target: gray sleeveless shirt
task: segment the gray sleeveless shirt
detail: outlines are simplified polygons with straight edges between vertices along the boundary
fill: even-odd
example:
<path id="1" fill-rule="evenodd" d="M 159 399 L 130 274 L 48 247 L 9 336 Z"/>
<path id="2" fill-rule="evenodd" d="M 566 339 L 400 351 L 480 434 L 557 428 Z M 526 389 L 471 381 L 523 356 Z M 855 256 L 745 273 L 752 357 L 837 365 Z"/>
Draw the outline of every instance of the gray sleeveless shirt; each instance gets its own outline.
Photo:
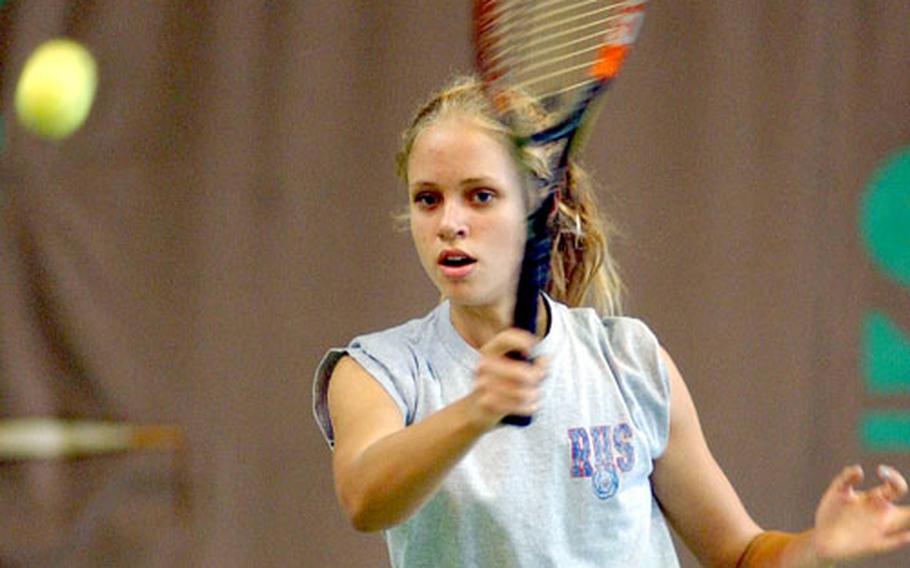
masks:
<path id="1" fill-rule="evenodd" d="M 626 318 L 600 319 L 592 309 L 571 309 L 548 298 L 552 324 L 546 336 L 535 349 L 534 355 L 546 355 L 550 362 L 541 408 L 528 428 L 503 426 L 485 435 L 451 471 L 436 494 L 409 519 L 384 532 L 393 567 L 416 567 L 674 567 L 679 565 L 667 526 L 649 483 L 654 461 L 665 449 L 669 428 L 669 385 L 656 338 L 640 320 Z M 314 413 L 328 443 L 333 444 L 333 432 L 326 399 L 329 379 L 337 361 L 346 354 L 354 358 L 384 388 L 399 407 L 408 425 L 469 394 L 479 353 L 463 340 L 451 324 L 447 301 L 424 317 L 385 331 L 355 338 L 346 348 L 329 350 L 316 372 L 314 387 Z"/>

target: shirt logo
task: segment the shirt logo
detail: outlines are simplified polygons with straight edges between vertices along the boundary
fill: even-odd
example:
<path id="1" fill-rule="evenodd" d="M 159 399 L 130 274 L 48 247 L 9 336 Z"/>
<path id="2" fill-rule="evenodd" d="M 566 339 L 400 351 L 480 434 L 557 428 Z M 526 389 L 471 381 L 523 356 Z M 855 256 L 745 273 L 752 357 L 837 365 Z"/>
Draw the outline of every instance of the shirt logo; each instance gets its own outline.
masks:
<path id="1" fill-rule="evenodd" d="M 572 478 L 591 478 L 593 491 L 598 498 L 605 500 L 614 496 L 619 491 L 621 474 L 632 471 L 636 459 L 634 447 L 632 443 L 633 431 L 628 423 L 623 422 L 613 425 L 600 425 L 589 428 L 580 427 L 568 429 L 571 453 L 571 463 L 570 474 Z"/>

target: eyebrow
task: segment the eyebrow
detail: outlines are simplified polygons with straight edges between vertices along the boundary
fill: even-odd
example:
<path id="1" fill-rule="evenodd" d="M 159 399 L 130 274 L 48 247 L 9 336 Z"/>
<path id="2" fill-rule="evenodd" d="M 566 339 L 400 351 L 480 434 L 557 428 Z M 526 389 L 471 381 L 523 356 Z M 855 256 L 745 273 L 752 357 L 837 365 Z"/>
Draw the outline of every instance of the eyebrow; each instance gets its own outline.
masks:
<path id="1" fill-rule="evenodd" d="M 479 185 L 496 185 L 497 183 L 494 177 L 484 176 L 474 177 L 467 178 L 459 182 L 459 187 Z M 427 188 L 435 188 L 439 186 L 435 182 L 427 181 L 418 181 L 409 185 L 409 189 L 413 190 Z"/>
<path id="2" fill-rule="evenodd" d="M 464 180 L 460 183 L 461 186 L 482 185 L 496 184 L 495 178 L 483 176 L 484 177 L 476 177 L 468 178 Z"/>

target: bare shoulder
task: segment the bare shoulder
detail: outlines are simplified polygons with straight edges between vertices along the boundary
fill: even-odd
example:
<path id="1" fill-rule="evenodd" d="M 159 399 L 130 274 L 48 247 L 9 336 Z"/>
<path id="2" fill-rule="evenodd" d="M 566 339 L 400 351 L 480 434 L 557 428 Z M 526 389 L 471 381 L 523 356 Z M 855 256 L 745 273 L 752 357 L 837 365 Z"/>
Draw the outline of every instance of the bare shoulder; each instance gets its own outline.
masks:
<path id="1" fill-rule="evenodd" d="M 392 398 L 373 376 L 350 356 L 344 356 L 339 360 L 332 373 L 328 388 L 328 405 L 334 427 L 337 449 L 352 442 L 357 446 L 404 427 L 404 418 L 398 406 Z"/>
<path id="2" fill-rule="evenodd" d="M 336 408 L 340 408 L 359 405 L 366 402 L 380 406 L 392 406 L 400 418 L 401 414 L 393 400 L 376 379 L 351 356 L 344 356 L 339 360 L 332 373 L 328 391 L 329 406 L 333 414 Z"/>

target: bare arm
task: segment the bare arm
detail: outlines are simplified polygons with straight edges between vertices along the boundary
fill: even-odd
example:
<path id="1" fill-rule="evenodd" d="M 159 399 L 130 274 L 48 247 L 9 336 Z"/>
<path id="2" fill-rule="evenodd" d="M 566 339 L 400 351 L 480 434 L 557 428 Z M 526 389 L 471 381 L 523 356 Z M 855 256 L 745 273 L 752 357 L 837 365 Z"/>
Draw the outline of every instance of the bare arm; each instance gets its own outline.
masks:
<path id="1" fill-rule="evenodd" d="M 328 401 L 335 434 L 335 450 L 333 458 L 336 491 L 355 528 L 366 531 L 381 530 L 405 520 L 434 494 L 447 474 L 486 432 L 496 427 L 503 416 L 510 414 L 528 414 L 536 410 L 539 384 L 544 374 L 544 362 L 529 363 L 508 359 L 504 354 L 510 351 L 528 352 L 536 340 L 529 334 L 516 330 L 508 330 L 495 337 L 481 349 L 482 356 L 476 372 L 474 388 L 470 394 L 411 426 L 405 427 L 401 412 L 385 391 L 362 367 L 349 357 L 343 358 L 336 367 L 329 384 Z"/>
<path id="2" fill-rule="evenodd" d="M 907 494 L 907 484 L 898 471 L 888 468 L 880 471 L 883 483 L 867 491 L 856 491 L 855 486 L 863 479 L 859 467 L 848 467 L 833 481 L 823 497 L 816 513 L 816 528 L 799 533 L 764 532 L 754 523 L 708 449 L 691 397 L 678 370 L 668 354 L 661 352 L 669 373 L 671 392 L 670 437 L 666 451 L 656 463 L 652 479 L 655 493 L 672 525 L 703 564 L 710 566 L 820 568 L 834 565 L 834 561 L 844 561 L 893 550 L 910 543 L 910 508 L 897 506 L 893 502 Z"/>
<path id="3" fill-rule="evenodd" d="M 761 531 L 746 511 L 730 483 L 716 462 L 705 441 L 692 399 L 678 370 L 668 354 L 662 350 L 661 354 L 669 373 L 671 395 L 669 440 L 664 454 L 657 460 L 652 478 L 655 493 L 670 523 L 704 566 L 735 566 L 743 550 Z"/>

